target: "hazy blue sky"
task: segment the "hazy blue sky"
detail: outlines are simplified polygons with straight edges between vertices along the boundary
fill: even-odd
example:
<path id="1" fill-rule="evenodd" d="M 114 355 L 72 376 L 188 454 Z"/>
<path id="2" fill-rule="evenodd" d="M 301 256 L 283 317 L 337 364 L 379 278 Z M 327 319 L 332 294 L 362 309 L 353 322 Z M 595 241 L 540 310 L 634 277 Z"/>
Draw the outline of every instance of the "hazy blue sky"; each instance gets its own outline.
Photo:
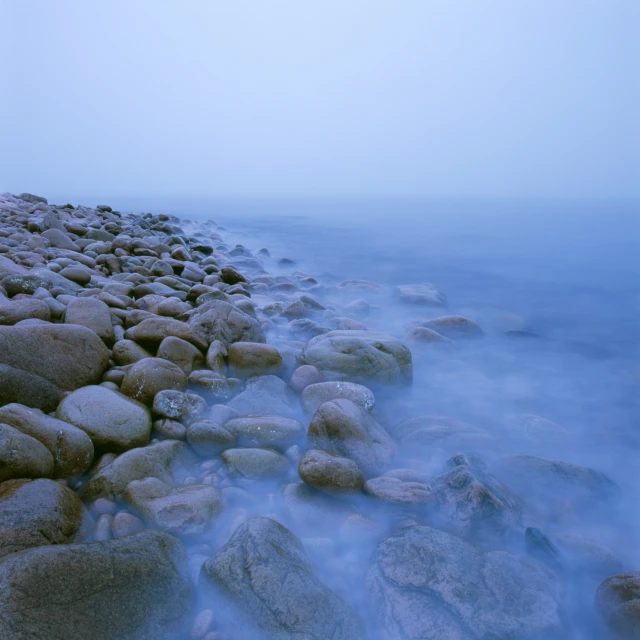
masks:
<path id="1" fill-rule="evenodd" d="M 441 195 L 640 196 L 640 0 L 171 0 L 0 0 L 0 114 L 1 120 L 0 191 L 30 191 L 73 198 L 90 195 L 428 194 Z"/>

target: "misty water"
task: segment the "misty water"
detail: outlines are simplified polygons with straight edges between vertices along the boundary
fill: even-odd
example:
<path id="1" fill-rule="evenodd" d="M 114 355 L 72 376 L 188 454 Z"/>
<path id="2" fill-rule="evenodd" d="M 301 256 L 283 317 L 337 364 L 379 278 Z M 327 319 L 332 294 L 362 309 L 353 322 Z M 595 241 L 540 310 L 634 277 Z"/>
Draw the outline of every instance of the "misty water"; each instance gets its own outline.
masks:
<path id="1" fill-rule="evenodd" d="M 638 243 L 640 224 L 635 203 L 610 201 L 434 200 L 392 199 L 150 200 L 111 200 L 120 209 L 174 214 L 197 222 L 214 219 L 223 240 L 231 248 L 240 243 L 255 255 L 265 246 L 272 257 L 262 258 L 266 272 L 286 277 L 300 271 L 316 279 L 321 287 L 311 292 L 322 302 L 339 306 L 363 297 L 372 305 L 365 326 L 403 338 L 415 322 L 455 313 L 476 321 L 485 333 L 480 339 L 457 339 L 444 346 L 429 343 L 411 345 L 415 377 L 410 391 L 376 389 L 376 419 L 391 432 L 403 420 L 427 414 L 473 427 L 473 431 L 426 446 L 400 446 L 392 469 L 411 469 L 431 479 L 441 474 L 453 453 L 477 454 L 488 466 L 504 454 L 526 454 L 583 465 L 605 473 L 621 488 L 614 497 L 578 509 L 579 497 L 556 495 L 552 487 L 511 487 L 524 500 L 533 524 L 552 540 L 564 535 L 583 536 L 612 552 L 619 559 L 618 572 L 640 567 L 640 469 L 637 462 L 640 445 L 640 350 L 637 337 L 640 306 Z M 236 526 L 250 516 L 263 515 L 277 519 L 300 537 L 322 580 L 359 611 L 367 627 L 367 638 L 378 637 L 363 581 L 377 541 L 410 521 L 439 526 L 431 514 L 383 505 L 361 495 L 330 499 L 313 509 L 296 512 L 283 503 L 281 485 L 299 481 L 295 467 L 282 482 L 246 486 L 253 499 L 250 504 L 230 505 L 206 547 L 193 549 L 194 573 L 204 558 L 223 546 Z M 608 638 L 593 608 L 594 591 L 606 573 L 565 567 L 559 570 L 566 593 L 565 607 L 570 638 Z M 394 293 L 395 285 L 431 282 L 448 298 L 446 310 L 402 303 Z M 516 415 L 537 415 L 561 426 L 559 431 L 518 429 Z M 362 526 L 344 527 L 344 513 L 352 508 L 372 521 L 371 531 Z M 525 538 L 509 538 L 501 548 L 525 555 Z M 235 620 L 226 630 L 230 638 L 248 638 L 250 633 Z M 340 288 L 345 280 L 369 280 L 383 286 L 378 289 L 362 283 Z M 277 346 L 281 337 L 276 330 L 267 338 Z M 278 264 L 284 256 L 296 264 Z"/>

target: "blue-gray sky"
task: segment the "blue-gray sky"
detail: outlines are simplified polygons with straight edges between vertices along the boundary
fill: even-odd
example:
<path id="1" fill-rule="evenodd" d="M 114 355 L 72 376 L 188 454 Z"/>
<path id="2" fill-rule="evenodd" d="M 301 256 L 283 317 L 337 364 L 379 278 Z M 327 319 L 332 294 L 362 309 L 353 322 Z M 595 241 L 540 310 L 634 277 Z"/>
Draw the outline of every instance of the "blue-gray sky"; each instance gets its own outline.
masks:
<path id="1" fill-rule="evenodd" d="M 0 190 L 29 191 L 65 196 L 262 195 L 438 195 L 640 197 L 640 2 L 636 0 L 111 0 L 0 0 L 0 115 L 1 119 Z"/>

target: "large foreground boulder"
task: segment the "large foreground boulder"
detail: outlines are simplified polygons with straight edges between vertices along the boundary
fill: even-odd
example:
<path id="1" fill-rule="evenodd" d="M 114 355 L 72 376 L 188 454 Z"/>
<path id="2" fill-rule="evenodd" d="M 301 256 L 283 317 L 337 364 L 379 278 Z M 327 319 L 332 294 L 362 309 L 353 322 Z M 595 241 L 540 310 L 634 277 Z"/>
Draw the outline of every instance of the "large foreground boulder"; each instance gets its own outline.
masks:
<path id="1" fill-rule="evenodd" d="M 78 325 L 33 325 L 27 326 L 0 327 L 0 363 L 41 377 L 63 390 L 73 390 L 83 386 L 99 382 L 108 365 L 109 353 L 106 347 L 98 335 L 89 329 Z M 16 398 L 12 401 L 20 401 Z"/>
<path id="2" fill-rule="evenodd" d="M 146 531 L 120 539 L 91 544 L 76 544 L 39 547 L 6 556 L 0 563 L 0 637 L 4 640 L 68 640 L 75 638 L 86 640 L 165 640 L 185 637 L 184 625 L 191 606 L 192 594 L 188 579 L 185 547 L 177 538 L 161 532 Z"/>
<path id="3" fill-rule="evenodd" d="M 59 402 L 62 395 L 61 389 L 47 379 L 32 373 L 0 363 L 0 406 L 17 402 L 27 406 L 49 412 L 55 409 Z"/>
<path id="4" fill-rule="evenodd" d="M 6 424 L 0 423 L 0 482 L 16 478 L 51 478 L 54 473 L 54 463 L 52 454 L 43 444 L 34 438 Z"/>
<path id="5" fill-rule="evenodd" d="M 30 480 L 18 479 L 0 483 L 0 557 L 25 549 L 38 546 L 70 543 L 82 527 L 86 514 L 82 502 L 74 492 L 60 483 L 45 479 Z"/>
<path id="6" fill-rule="evenodd" d="M 236 637 L 251 638 L 256 630 L 267 640 L 289 640 L 294 637 L 303 640 L 358 640 L 364 638 L 359 622 L 353 611 L 339 598 L 318 580 L 311 564 L 298 538 L 279 523 L 266 518 L 253 518 L 243 523 L 235 532 L 227 544 L 203 566 L 199 582 L 218 588 L 227 597 L 239 615 L 229 618 Z"/>
<path id="7" fill-rule="evenodd" d="M 440 640 L 444 638 L 467 640 L 491 638 L 495 640 L 556 639 L 566 638 L 561 620 L 562 591 L 560 582 L 553 572 L 535 561 L 520 558 L 503 551 L 484 552 L 453 535 L 427 527 L 414 526 L 380 542 L 366 580 L 383 640 Z"/>
<path id="8" fill-rule="evenodd" d="M 347 380 L 352 382 L 407 385 L 411 383 L 413 375 L 411 353 L 407 347 L 392 336 L 379 332 L 359 330 L 330 331 L 309 341 L 300 358 L 301 364 L 313 365 L 329 380 Z"/>

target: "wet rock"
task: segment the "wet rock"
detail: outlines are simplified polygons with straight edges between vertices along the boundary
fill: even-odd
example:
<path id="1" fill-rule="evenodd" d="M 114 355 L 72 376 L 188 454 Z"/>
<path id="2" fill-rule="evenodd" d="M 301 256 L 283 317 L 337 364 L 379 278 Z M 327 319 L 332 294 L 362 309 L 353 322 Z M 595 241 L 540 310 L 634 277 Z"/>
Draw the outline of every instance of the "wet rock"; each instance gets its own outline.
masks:
<path id="1" fill-rule="evenodd" d="M 5 557 L 0 564 L 0 637 L 10 640 L 93 638 L 104 640 L 167 640 L 185 637 L 192 602 L 192 591 L 189 583 L 186 552 L 180 540 L 162 532 L 146 531 L 122 539 L 90 544 L 53 545 L 30 549 Z"/>
<path id="2" fill-rule="evenodd" d="M 332 331 L 326 334 L 313 338 L 304 349 L 301 356 L 301 363 L 315 366 L 328 380 L 348 380 L 354 382 L 388 384 L 410 384 L 413 378 L 411 354 L 408 348 L 396 339 L 386 334 L 370 331 Z"/>
<path id="3" fill-rule="evenodd" d="M 90 436 L 98 453 L 109 452 L 120 453 L 136 447 L 144 446 L 148 442 L 151 429 L 151 415 L 144 405 L 121 394 L 96 385 L 81 388 L 67 395 L 58 407 L 56 414 L 57 418 L 77 427 Z"/>
<path id="4" fill-rule="evenodd" d="M 617 640 L 638 640 L 640 636 L 640 572 L 630 572 L 612 576 L 603 581 L 596 592 L 595 601 L 596 608 L 605 621 L 610 631 Z"/>
<path id="5" fill-rule="evenodd" d="M 231 266 L 227 266 L 222 268 L 220 275 L 222 282 L 227 283 L 225 284 L 233 285 L 238 283 L 247 282 L 246 278 L 243 276 Z"/>
<path id="6" fill-rule="evenodd" d="M 317 368 L 311 365 L 302 365 L 296 369 L 291 376 L 290 385 L 297 393 L 301 393 L 308 386 L 314 384 L 323 382 L 324 378 L 320 373 Z"/>
<path id="7" fill-rule="evenodd" d="M 215 518 L 223 509 L 223 499 L 219 490 L 209 485 L 192 485 L 184 487 L 174 488 L 156 478 L 147 478 L 131 482 L 124 493 L 124 500 L 139 513 L 147 524 L 178 536 L 200 536 L 211 528 Z"/>
<path id="8" fill-rule="evenodd" d="M 196 460 L 186 443 L 174 440 L 166 440 L 149 446 L 133 449 L 119 456 L 114 460 L 103 465 L 91 476 L 81 493 L 82 498 L 91 501 L 100 498 L 106 498 L 113 499 L 121 496 L 130 482 L 150 477 L 155 477 L 171 485 L 179 484 L 189 474 L 189 470 L 196 464 Z"/>
<path id="9" fill-rule="evenodd" d="M 510 417 L 507 422 L 508 435 L 515 439 L 537 446 L 564 444 L 570 439 L 570 434 L 561 426 L 545 418 L 532 414 L 518 414 Z"/>
<path id="10" fill-rule="evenodd" d="M 60 275 L 72 281 L 81 286 L 87 285 L 91 280 L 91 275 L 86 269 L 78 267 L 66 267 L 60 271 Z"/>
<path id="11" fill-rule="evenodd" d="M 446 315 L 431 320 L 420 322 L 421 326 L 435 331 L 442 335 L 451 338 L 478 338 L 483 337 L 484 333 L 480 326 L 474 321 L 459 315 Z"/>
<path id="12" fill-rule="evenodd" d="M 55 384 L 40 376 L 0 363 L 0 405 L 18 402 L 27 406 L 43 410 L 48 412 L 54 410 L 62 397 L 62 392 Z"/>
<path id="13" fill-rule="evenodd" d="M 515 494 L 490 474 L 485 464 L 477 457 L 458 454 L 448 461 L 449 470 L 434 479 L 432 487 L 438 501 L 437 521 L 449 531 L 479 543 L 491 544 L 513 538 L 521 539 L 527 526 L 533 525 L 533 520 L 526 512 L 523 504 Z"/>
<path id="14" fill-rule="evenodd" d="M 169 419 L 155 420 L 152 426 L 152 436 L 158 436 L 163 438 L 179 440 L 184 440 L 186 437 L 187 428 L 179 422 Z"/>
<path id="15" fill-rule="evenodd" d="M 109 355 L 108 350 L 98 336 L 91 330 L 78 325 L 37 325 L 25 327 L 0 327 L 0 362 L 17 369 L 40 376 L 63 390 L 73 390 L 86 385 L 99 382 L 108 365 Z"/>
<path id="16" fill-rule="evenodd" d="M 396 287 L 396 292 L 401 300 L 408 303 L 420 305 L 441 307 L 446 305 L 446 298 L 432 283 L 423 283 L 419 284 L 414 284 L 400 285 Z"/>
<path id="17" fill-rule="evenodd" d="M 324 403 L 332 400 L 343 399 L 349 400 L 366 411 L 370 412 L 374 409 L 375 399 L 374 395 L 367 387 L 355 383 L 330 381 L 313 384 L 306 387 L 301 394 L 301 405 L 306 414 L 313 414 Z"/>
<path id="18" fill-rule="evenodd" d="M 30 295 L 36 292 L 40 288 L 48 289 L 52 286 L 43 278 L 33 274 L 26 273 L 22 274 L 7 275 L 1 279 L 0 284 L 5 290 L 8 296 L 12 297 L 21 293 Z"/>
<path id="19" fill-rule="evenodd" d="M 159 358 L 146 358 L 133 364 L 127 371 L 121 387 L 123 393 L 144 404 L 150 404 L 158 392 L 165 390 L 177 390 L 182 391 L 186 390 L 187 380 L 185 374 L 178 366 L 166 360 Z"/>
<path id="20" fill-rule="evenodd" d="M 186 434 L 187 440 L 194 452 L 200 456 L 207 457 L 217 455 L 222 451 L 235 445 L 236 439 L 226 428 L 211 420 L 201 420 L 193 423 L 188 426 Z"/>
<path id="21" fill-rule="evenodd" d="M 53 456 L 47 448 L 37 440 L 6 424 L 0 424 L 0 482 L 16 478 L 49 478 L 53 476 L 54 470 Z"/>
<path id="22" fill-rule="evenodd" d="M 298 471 L 301 479 L 306 483 L 314 488 L 332 493 L 342 493 L 360 490 L 364 482 L 364 477 L 358 464 L 348 458 L 342 457 L 320 450 L 313 449 L 306 452 L 299 462 Z"/>
<path id="23" fill-rule="evenodd" d="M 232 419 L 225 423 L 224 428 L 234 436 L 240 446 L 255 447 L 280 447 L 285 448 L 299 440 L 305 433 L 303 425 L 298 421 L 273 415 L 260 415 Z"/>
<path id="24" fill-rule="evenodd" d="M 194 333 L 208 345 L 217 339 L 227 347 L 236 342 L 251 342 L 264 343 L 265 339 L 262 329 L 256 319 L 245 313 L 233 305 L 224 301 L 216 300 L 205 304 L 197 308 L 190 314 L 189 325 Z"/>
<path id="25" fill-rule="evenodd" d="M 0 557 L 32 547 L 56 544 L 66 544 L 74 541 L 75 534 L 82 533 L 83 520 L 86 516 L 83 504 L 74 492 L 60 483 L 45 479 L 30 480 L 16 479 L 0 483 Z"/>
<path id="26" fill-rule="evenodd" d="M 112 355 L 114 362 L 118 365 L 122 366 L 135 363 L 145 358 L 153 357 L 154 355 L 132 340 L 123 339 L 117 342 L 113 345 Z"/>
<path id="27" fill-rule="evenodd" d="M 494 473 L 517 491 L 521 492 L 537 504 L 541 510 L 566 509 L 567 503 L 571 503 L 578 509 L 588 509 L 604 504 L 610 504 L 620 496 L 620 488 L 605 474 L 590 468 L 556 460 L 552 460 L 526 455 L 509 455 L 498 459 L 493 465 Z"/>
<path id="28" fill-rule="evenodd" d="M 223 343 L 218 340 L 214 340 L 209 346 L 206 356 L 206 364 L 213 372 L 224 373 L 226 366 L 225 358 L 228 353 L 227 349 Z"/>
<path id="29" fill-rule="evenodd" d="M 435 503 L 436 499 L 433 491 L 427 485 L 417 482 L 404 481 L 393 477 L 384 476 L 368 480 L 364 485 L 364 492 L 368 495 L 382 502 L 390 504 L 407 505 L 411 504 L 430 505 Z"/>
<path id="30" fill-rule="evenodd" d="M 245 415 L 279 415 L 285 417 L 296 417 L 298 413 L 298 401 L 293 392 L 284 381 L 274 375 L 256 377 L 248 380 L 245 390 L 230 401 L 227 405 Z"/>
<path id="31" fill-rule="evenodd" d="M 318 580 L 299 539 L 283 526 L 268 518 L 253 518 L 242 524 L 223 548 L 203 566 L 200 582 L 222 590 L 239 615 L 233 616 L 233 631 L 243 637 L 252 637 L 255 630 L 270 640 L 284 640 L 293 636 L 310 640 L 358 640 L 364 638 L 360 622 L 348 606 Z"/>
<path id="32" fill-rule="evenodd" d="M 557 533 L 554 538 L 557 545 L 563 554 L 564 564 L 575 571 L 588 574 L 593 577 L 603 578 L 620 572 L 624 566 L 618 557 L 613 551 L 597 541 L 581 533 Z"/>
<path id="33" fill-rule="evenodd" d="M 14 325 L 22 321 L 29 319 L 37 319 L 47 321 L 51 320 L 51 313 L 47 304 L 43 301 L 35 298 L 27 299 L 19 299 L 9 300 L 0 296 L 0 325 Z"/>
<path id="34" fill-rule="evenodd" d="M 70 301 L 66 308 L 65 321 L 68 324 L 73 324 L 85 326 L 95 332 L 103 341 L 107 346 L 111 346 L 114 341 L 114 330 L 111 320 L 111 313 L 109 307 L 102 301 L 94 297 L 84 297 L 82 298 L 76 298 Z"/>
<path id="35" fill-rule="evenodd" d="M 114 538 L 121 538 L 136 533 L 145 529 L 144 523 L 138 517 L 124 511 L 120 511 L 114 516 L 112 524 L 112 530 Z"/>
<path id="36" fill-rule="evenodd" d="M 7 424 L 42 443 L 50 452 L 53 456 L 54 468 L 53 478 L 69 478 L 80 475 L 88 470 L 93 460 L 94 454 L 94 448 L 91 438 L 82 430 L 72 425 L 20 404 L 13 403 L 0 408 L 0 423 Z"/>
<path id="37" fill-rule="evenodd" d="M 366 475 L 377 475 L 389 464 L 396 451 L 394 443 L 386 432 L 367 411 L 347 399 L 339 399 L 334 401 L 327 402 L 320 406 L 312 418 L 308 431 L 309 441 L 317 448 L 350 458 L 358 464 Z"/>
<path id="38" fill-rule="evenodd" d="M 206 349 L 208 343 L 205 343 L 202 338 L 195 334 L 190 325 L 173 318 L 161 317 L 148 317 L 129 329 L 125 333 L 125 338 L 132 340 L 140 344 L 144 347 L 155 348 L 167 337 L 174 337 L 179 338 L 188 342 L 200 349 Z"/>
<path id="39" fill-rule="evenodd" d="M 421 327 L 414 327 L 409 330 L 405 336 L 405 342 L 416 345 L 436 344 L 445 345 L 451 344 L 451 340 L 445 337 L 436 331 L 429 328 Z"/>
<path id="40" fill-rule="evenodd" d="M 437 447 L 449 452 L 467 449 L 477 450 L 483 447 L 490 447 L 495 448 L 496 443 L 494 438 L 477 427 L 448 416 L 426 416 L 418 416 L 404 420 L 393 429 L 393 435 L 398 438 L 405 449 L 410 450 L 432 450 Z"/>
<path id="41" fill-rule="evenodd" d="M 166 390 L 158 393 L 155 397 L 153 403 L 153 413 L 161 417 L 184 421 L 190 421 L 202 415 L 205 411 L 207 407 L 206 402 L 199 396 L 195 394 L 184 393 L 179 391 Z"/>
<path id="42" fill-rule="evenodd" d="M 187 376 L 193 371 L 204 367 L 205 359 L 201 351 L 187 341 L 174 337 L 168 337 L 163 340 L 158 349 L 157 357 L 171 362 L 178 366 Z"/>
<path id="43" fill-rule="evenodd" d="M 555 574 L 535 561 L 520 558 L 501 551 L 483 552 L 453 535 L 427 527 L 413 526 L 379 543 L 367 581 L 382 638 L 386 640 L 439 640 L 443 638 L 477 639 L 486 638 L 504 639 L 565 638 L 561 612 L 562 588 Z"/>
<path id="44" fill-rule="evenodd" d="M 289 468 L 289 462 L 284 456 L 270 449 L 256 448 L 236 448 L 232 449 L 226 449 L 221 455 L 222 459 L 226 465 L 230 473 L 238 475 L 249 480 L 253 480 L 273 478 L 285 474 Z"/>
<path id="45" fill-rule="evenodd" d="M 283 362 L 282 357 L 277 349 L 273 346 L 261 343 L 243 342 L 237 342 L 230 345 L 228 349 L 228 361 L 230 369 L 235 376 L 242 377 L 247 377 L 263 375 L 278 374 L 283 369 Z"/>

